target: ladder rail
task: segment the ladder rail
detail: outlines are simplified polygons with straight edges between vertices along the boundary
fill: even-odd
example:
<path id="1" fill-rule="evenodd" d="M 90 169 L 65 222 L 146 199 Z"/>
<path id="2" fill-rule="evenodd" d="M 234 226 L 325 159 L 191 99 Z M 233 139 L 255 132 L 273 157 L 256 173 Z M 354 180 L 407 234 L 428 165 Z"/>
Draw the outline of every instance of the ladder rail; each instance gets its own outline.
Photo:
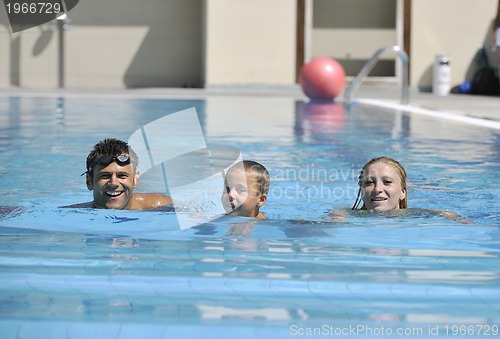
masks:
<path id="1" fill-rule="evenodd" d="M 388 47 L 383 47 L 377 50 L 374 54 L 363 67 L 351 83 L 346 89 L 344 93 L 344 102 L 350 105 L 352 96 L 354 92 L 360 85 L 362 81 L 367 75 L 371 70 L 375 64 L 378 60 L 379 56 L 384 52 L 390 50 L 394 51 L 398 55 L 402 62 L 403 66 L 402 83 L 401 104 L 406 105 L 409 103 L 409 96 L 408 73 L 408 55 L 401 47 L 397 46 L 386 46 Z"/>

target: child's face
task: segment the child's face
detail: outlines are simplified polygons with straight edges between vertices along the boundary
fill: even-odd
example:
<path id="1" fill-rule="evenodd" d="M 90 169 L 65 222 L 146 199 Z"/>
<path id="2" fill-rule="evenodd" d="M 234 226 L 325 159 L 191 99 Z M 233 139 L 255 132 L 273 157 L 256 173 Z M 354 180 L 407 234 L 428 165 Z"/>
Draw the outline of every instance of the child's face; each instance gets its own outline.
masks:
<path id="1" fill-rule="evenodd" d="M 368 167 L 364 180 L 362 181 L 363 199 L 365 205 L 368 210 L 372 209 L 380 211 L 399 209 L 399 202 L 405 198 L 407 192 L 402 188 L 401 179 L 393 167 L 383 162 L 376 162 Z"/>
<path id="2" fill-rule="evenodd" d="M 259 207 L 265 203 L 265 196 L 260 193 L 256 175 L 255 173 L 247 173 L 243 170 L 231 170 L 226 174 L 224 189 L 221 199 L 223 205 L 226 212 L 236 216 L 253 217 L 257 216 Z"/>

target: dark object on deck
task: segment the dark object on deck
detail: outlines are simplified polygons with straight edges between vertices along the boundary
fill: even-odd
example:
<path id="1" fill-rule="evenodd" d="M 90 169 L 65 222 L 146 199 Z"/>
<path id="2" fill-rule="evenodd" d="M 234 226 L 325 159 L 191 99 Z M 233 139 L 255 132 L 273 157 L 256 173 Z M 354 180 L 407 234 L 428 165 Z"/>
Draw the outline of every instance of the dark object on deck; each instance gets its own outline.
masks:
<path id="1" fill-rule="evenodd" d="M 497 73 L 493 68 L 489 67 L 483 67 L 476 72 L 473 77 L 472 82 L 472 89 L 471 94 L 488 95 L 500 95 L 500 86 L 499 79 Z"/>

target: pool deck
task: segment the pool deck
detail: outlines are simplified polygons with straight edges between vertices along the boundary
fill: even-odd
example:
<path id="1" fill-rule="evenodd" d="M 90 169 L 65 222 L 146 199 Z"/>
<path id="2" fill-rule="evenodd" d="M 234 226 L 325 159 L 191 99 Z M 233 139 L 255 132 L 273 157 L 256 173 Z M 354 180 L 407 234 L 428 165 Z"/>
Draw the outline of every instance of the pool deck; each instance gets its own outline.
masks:
<path id="1" fill-rule="evenodd" d="M 190 89 L 186 88 L 151 88 L 112 90 L 79 90 L 73 89 L 51 90 L 31 89 L 15 87 L 8 87 L 0 88 L 0 96 L 20 96 L 57 97 L 61 96 L 70 97 L 100 97 L 178 99 L 203 99 L 216 96 L 249 97 L 281 97 L 307 101 L 308 99 L 302 92 L 299 86 L 224 86 L 203 89 L 197 88 Z M 429 93 L 420 92 L 414 88 L 410 88 L 410 102 L 408 108 L 425 111 L 441 113 L 445 112 L 449 116 L 468 117 L 500 124 L 500 97 L 458 94 L 450 94 L 446 96 L 440 96 Z M 385 103 L 398 106 L 401 95 L 401 88 L 397 86 L 362 84 L 354 94 L 351 100 L 371 104 Z M 338 102 L 342 102 L 342 96 L 339 96 Z"/>

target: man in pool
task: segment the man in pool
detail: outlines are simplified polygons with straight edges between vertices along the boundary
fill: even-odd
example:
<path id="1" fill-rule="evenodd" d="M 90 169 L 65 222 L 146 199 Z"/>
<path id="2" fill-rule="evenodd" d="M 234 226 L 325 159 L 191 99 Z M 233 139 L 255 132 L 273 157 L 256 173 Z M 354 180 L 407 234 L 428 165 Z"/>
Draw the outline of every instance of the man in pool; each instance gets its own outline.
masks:
<path id="1" fill-rule="evenodd" d="M 267 196 L 270 184 L 270 177 L 268 172 L 264 166 L 254 161 L 245 161 L 247 160 L 235 164 L 228 170 L 225 178 L 224 189 L 221 200 L 225 210 L 229 215 L 247 217 L 259 218 L 264 219 L 265 217 L 259 210 L 267 202 Z"/>
<path id="2" fill-rule="evenodd" d="M 138 156 L 128 144 L 122 141 L 115 139 L 105 139 L 95 145 L 93 149 L 89 154 L 86 161 L 86 165 L 87 171 L 81 175 L 86 174 L 86 183 L 89 190 L 93 191 L 93 201 L 85 203 L 77 204 L 64 207 L 77 208 L 92 208 L 115 209 L 140 210 L 150 208 L 155 208 L 172 204 L 172 200 L 169 196 L 158 193 L 134 193 L 133 191 L 138 188 L 140 172 L 137 168 L 139 161 Z"/>

